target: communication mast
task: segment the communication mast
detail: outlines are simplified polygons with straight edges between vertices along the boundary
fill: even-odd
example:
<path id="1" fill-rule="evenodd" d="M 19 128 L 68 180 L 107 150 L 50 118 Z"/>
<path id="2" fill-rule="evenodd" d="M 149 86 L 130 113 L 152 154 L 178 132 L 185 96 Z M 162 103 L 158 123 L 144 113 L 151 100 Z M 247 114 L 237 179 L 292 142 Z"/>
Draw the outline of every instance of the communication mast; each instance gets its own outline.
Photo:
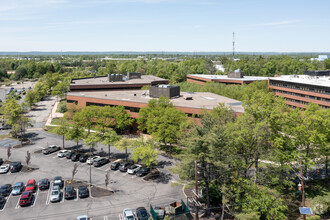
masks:
<path id="1" fill-rule="evenodd" d="M 233 31 L 233 50 L 232 55 L 234 59 L 235 51 L 235 34 Z"/>

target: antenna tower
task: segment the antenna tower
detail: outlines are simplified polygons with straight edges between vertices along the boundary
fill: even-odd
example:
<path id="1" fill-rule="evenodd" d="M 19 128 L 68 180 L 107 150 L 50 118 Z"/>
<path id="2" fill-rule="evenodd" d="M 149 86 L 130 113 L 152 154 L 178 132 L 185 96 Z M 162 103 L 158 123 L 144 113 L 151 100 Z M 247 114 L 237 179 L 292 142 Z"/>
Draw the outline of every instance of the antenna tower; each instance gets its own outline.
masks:
<path id="1" fill-rule="evenodd" d="M 234 58 L 235 52 L 235 34 L 233 31 L 233 51 L 232 55 Z"/>

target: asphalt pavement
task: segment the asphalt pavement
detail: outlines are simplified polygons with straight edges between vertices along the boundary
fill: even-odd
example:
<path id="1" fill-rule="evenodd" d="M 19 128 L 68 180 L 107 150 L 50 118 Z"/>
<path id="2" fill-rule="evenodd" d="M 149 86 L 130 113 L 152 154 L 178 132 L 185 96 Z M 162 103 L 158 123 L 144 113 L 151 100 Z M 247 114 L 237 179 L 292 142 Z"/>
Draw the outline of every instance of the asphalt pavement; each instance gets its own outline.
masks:
<path id="1" fill-rule="evenodd" d="M 161 162 L 160 171 L 164 174 L 162 178 L 155 182 L 145 182 L 139 177 L 118 171 L 110 171 L 110 164 L 107 164 L 99 168 L 92 167 L 92 184 L 101 187 L 105 188 L 105 173 L 110 172 L 110 185 L 107 187 L 115 192 L 113 195 L 105 197 L 68 200 L 62 200 L 58 203 L 49 203 L 49 191 L 42 192 L 37 191 L 34 195 L 32 205 L 23 208 L 18 205 L 18 196 L 9 196 L 4 206 L 0 208 L 0 219 L 27 219 L 31 220 L 36 219 L 74 219 L 79 215 L 88 214 L 94 219 L 119 219 L 124 208 L 136 208 L 141 206 L 146 207 L 149 211 L 150 204 L 158 206 L 165 206 L 175 201 L 179 201 L 184 198 L 182 191 L 182 186 L 171 186 L 171 183 L 176 181 L 176 176 L 172 176 L 168 170 L 177 161 L 161 156 L 158 157 Z M 57 158 L 57 152 L 49 155 L 44 155 L 39 151 L 44 148 L 49 144 L 62 145 L 62 137 L 46 132 L 42 129 L 50 113 L 51 109 L 55 102 L 55 97 L 49 97 L 36 104 L 37 108 L 28 114 L 34 119 L 34 127 L 28 129 L 27 134 L 32 141 L 32 144 L 19 148 L 13 148 L 10 161 L 20 161 L 25 165 L 25 159 L 27 150 L 31 153 L 31 162 L 30 167 L 35 169 L 31 172 L 23 172 L 4 174 L 0 174 L 0 185 L 7 184 L 14 184 L 22 180 L 25 184 L 30 179 L 36 179 L 37 182 L 43 178 L 47 178 L 51 180 L 56 176 L 61 176 L 66 180 L 71 179 L 74 162 L 65 158 Z M 89 166 L 85 163 L 76 162 L 78 165 L 78 171 L 75 177 L 76 180 L 89 182 Z M 0 145 L 0 158 L 7 159 L 7 147 Z M 65 147 L 74 147 L 76 143 L 72 141 L 65 141 Z M 112 147 L 113 155 L 122 156 L 122 152 L 117 151 Z M 98 145 L 98 152 L 102 149 L 107 150 L 107 147 L 103 145 Z M 9 131 L 1 131 L 0 135 L 3 134 Z M 88 146 L 81 146 L 87 150 Z"/>

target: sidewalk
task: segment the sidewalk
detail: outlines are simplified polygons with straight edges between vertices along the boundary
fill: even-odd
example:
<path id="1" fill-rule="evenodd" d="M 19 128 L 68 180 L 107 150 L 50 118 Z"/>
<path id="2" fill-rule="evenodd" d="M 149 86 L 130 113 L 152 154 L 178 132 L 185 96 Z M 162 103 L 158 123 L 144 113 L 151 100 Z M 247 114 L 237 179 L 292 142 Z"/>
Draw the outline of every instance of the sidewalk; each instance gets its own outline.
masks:
<path id="1" fill-rule="evenodd" d="M 46 122 L 45 126 L 55 126 L 57 125 L 52 125 L 51 122 L 53 118 L 60 118 L 64 116 L 64 114 L 62 113 L 56 112 L 59 102 L 60 101 L 56 101 L 48 118 Z"/>

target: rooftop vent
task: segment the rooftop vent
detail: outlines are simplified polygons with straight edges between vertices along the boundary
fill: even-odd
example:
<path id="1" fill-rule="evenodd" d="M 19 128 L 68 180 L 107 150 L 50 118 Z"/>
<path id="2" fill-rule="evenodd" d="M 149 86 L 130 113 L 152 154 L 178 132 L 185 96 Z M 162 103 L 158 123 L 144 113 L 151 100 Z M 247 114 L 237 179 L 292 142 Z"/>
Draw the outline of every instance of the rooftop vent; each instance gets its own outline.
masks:
<path id="1" fill-rule="evenodd" d="M 243 72 L 239 69 L 238 69 L 233 72 L 229 72 L 228 74 L 228 78 L 243 78 L 244 76 Z"/>
<path id="2" fill-rule="evenodd" d="M 161 96 L 169 98 L 177 97 L 180 96 L 180 88 L 179 86 L 163 85 L 154 85 L 156 86 L 151 86 L 149 90 L 150 97 L 154 98 L 158 98 Z"/>

